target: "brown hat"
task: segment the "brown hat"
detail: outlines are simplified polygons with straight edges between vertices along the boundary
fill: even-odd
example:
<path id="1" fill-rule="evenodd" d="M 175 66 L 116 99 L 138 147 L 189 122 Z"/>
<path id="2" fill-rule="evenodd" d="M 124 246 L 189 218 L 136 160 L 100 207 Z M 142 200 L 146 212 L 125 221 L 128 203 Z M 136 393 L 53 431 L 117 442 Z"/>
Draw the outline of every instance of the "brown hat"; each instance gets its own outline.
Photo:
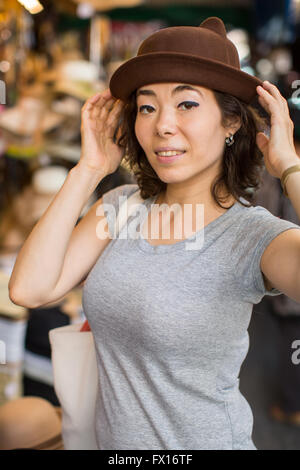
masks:
<path id="1" fill-rule="evenodd" d="M 110 80 L 109 87 L 113 96 L 125 101 L 135 89 L 147 84 L 166 82 L 175 82 L 188 83 L 207 87 L 219 91 L 228 93 L 238 98 L 246 103 L 250 103 L 257 93 L 256 86 L 263 84 L 261 80 L 241 70 L 237 49 L 233 43 L 227 38 L 225 26 L 222 20 L 217 17 L 210 17 L 203 21 L 199 27 L 189 26 L 170 27 L 162 29 L 152 34 L 142 42 L 135 57 L 130 59 L 124 63 L 115 71 Z"/>
<path id="2" fill-rule="evenodd" d="M 9 401 L 0 407 L 0 450 L 26 449 L 43 450 L 63 450 L 63 443 L 61 433 L 61 409 L 58 407 L 54 407 L 51 403 L 44 399 L 39 397 L 29 397 L 29 396 Z"/>

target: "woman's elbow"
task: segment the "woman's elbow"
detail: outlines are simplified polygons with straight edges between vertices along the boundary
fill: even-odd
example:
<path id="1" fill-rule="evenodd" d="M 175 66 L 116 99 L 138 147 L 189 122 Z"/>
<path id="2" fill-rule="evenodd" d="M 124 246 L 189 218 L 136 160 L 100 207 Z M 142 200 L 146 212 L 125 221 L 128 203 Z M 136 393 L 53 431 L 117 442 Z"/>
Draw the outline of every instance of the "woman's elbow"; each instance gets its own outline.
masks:
<path id="1" fill-rule="evenodd" d="M 28 299 L 26 299 L 15 290 L 16 289 L 9 288 L 9 298 L 13 304 L 14 303 L 16 305 L 21 306 L 25 308 L 35 308 L 39 307 L 39 304 L 32 302 L 28 301 Z"/>

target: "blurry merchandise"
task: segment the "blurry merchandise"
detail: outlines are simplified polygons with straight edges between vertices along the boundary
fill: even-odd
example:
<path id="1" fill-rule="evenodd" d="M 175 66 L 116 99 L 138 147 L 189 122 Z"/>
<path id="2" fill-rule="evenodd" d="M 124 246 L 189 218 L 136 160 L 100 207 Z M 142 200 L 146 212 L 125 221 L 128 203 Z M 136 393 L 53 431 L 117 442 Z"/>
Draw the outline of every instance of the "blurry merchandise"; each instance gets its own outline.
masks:
<path id="1" fill-rule="evenodd" d="M 25 58 L 23 63 L 22 70 L 22 81 L 19 82 L 19 94 L 22 94 L 24 90 L 29 87 L 34 83 L 42 85 L 42 81 L 39 80 L 40 75 L 44 73 L 47 68 L 47 59 L 45 55 L 38 55 L 37 53 L 32 51 L 28 51 L 28 53 Z"/>
<path id="2" fill-rule="evenodd" d="M 62 98 L 59 100 L 53 100 L 51 108 L 55 112 L 69 117 L 73 117 L 77 115 L 79 116 L 81 112 L 81 103 L 76 98 L 69 96 L 65 96 L 67 97 Z"/>
<path id="3" fill-rule="evenodd" d="M 7 102 L 14 102 L 16 93 L 16 84 L 17 72 L 16 68 L 17 50 L 16 36 L 17 32 L 17 20 L 14 10 L 3 9 L 0 14 L 0 64 L 7 63 L 5 70 L 4 71 L 1 65 L 0 72 L 0 79 L 4 81 L 6 85 Z"/>
<path id="4" fill-rule="evenodd" d="M 22 374 L 24 354 L 24 344 L 27 318 L 28 314 L 26 309 L 20 306 L 15 305 L 10 299 L 8 293 L 8 284 L 10 275 L 1 269 L 0 272 L 0 339 L 5 346 L 5 363 L 0 365 L 0 406 L 8 401 L 22 396 L 23 392 L 22 381 Z"/>
<path id="5" fill-rule="evenodd" d="M 76 97 L 80 100 L 84 101 L 96 93 L 102 91 L 106 88 L 106 83 L 98 79 L 98 68 L 90 62 L 86 61 L 69 61 L 58 66 L 57 77 L 54 87 L 54 91 Z"/>
<path id="6" fill-rule="evenodd" d="M 33 175 L 32 182 L 33 188 L 35 193 L 41 194 L 49 194 L 55 195 L 59 190 L 62 186 L 68 174 L 68 170 L 61 166 L 49 166 L 44 168 L 40 168 L 35 171 Z"/>
<path id="7" fill-rule="evenodd" d="M 142 0 L 72 0 L 78 4 L 83 3 L 89 3 L 94 9 L 95 10 L 101 11 L 110 10 L 114 8 L 118 8 L 135 7 L 145 2 Z"/>
<path id="8" fill-rule="evenodd" d="M 228 32 L 227 35 L 228 39 L 230 39 L 235 45 L 237 49 L 241 65 L 241 69 L 244 63 L 248 63 L 250 59 L 250 55 L 249 38 L 248 34 L 245 30 L 236 28 Z"/>
<path id="9" fill-rule="evenodd" d="M 56 113 L 50 110 L 45 109 L 45 105 L 43 101 L 37 98 L 29 97 L 24 97 L 19 100 L 18 105 L 13 108 L 8 109 L 0 114 L 0 127 L 4 128 L 12 133 L 17 134 L 23 137 L 26 136 L 31 136 L 36 132 L 40 131 L 45 133 L 62 124 L 64 117 L 63 115 Z"/>
<path id="10" fill-rule="evenodd" d="M 105 71 L 103 67 L 103 51 L 105 51 L 109 43 L 111 31 L 110 30 L 110 20 L 104 16 L 96 15 L 92 17 L 90 24 L 90 32 L 89 37 L 90 41 L 89 54 L 89 59 L 92 64 L 97 68 L 99 77 L 105 79 Z"/>
<path id="11" fill-rule="evenodd" d="M 292 68 L 292 56 L 290 50 L 286 47 L 277 47 L 272 50 L 270 54 L 270 59 L 273 65 L 275 70 L 278 75 L 286 75 Z"/>
<path id="12" fill-rule="evenodd" d="M 50 156 L 62 158 L 67 161 L 72 162 L 75 164 L 79 161 L 81 153 L 81 147 L 79 144 L 61 143 L 53 143 L 51 142 L 47 143 L 46 141 L 44 149 Z"/>
<path id="13" fill-rule="evenodd" d="M 262 58 L 257 61 L 256 66 L 257 74 L 262 81 L 267 80 L 273 83 L 276 81 L 276 72 L 273 64 L 270 60 L 269 58 Z"/>
<path id="14" fill-rule="evenodd" d="M 18 96 L 23 87 L 27 85 L 27 58 L 32 48 L 34 43 L 33 26 L 33 20 L 31 15 L 22 7 L 17 17 L 17 27 L 15 39 L 16 45 L 16 51 L 15 55 L 16 65 L 16 83 L 15 81 L 17 96 Z"/>
<path id="15" fill-rule="evenodd" d="M 58 35 L 54 31 L 55 41 L 53 41 L 52 54 L 53 58 L 52 62 L 54 67 L 59 64 L 63 64 L 66 60 L 67 61 L 85 60 L 84 53 L 82 49 L 82 39 L 79 32 L 75 30 L 71 30 Z"/>
<path id="16" fill-rule="evenodd" d="M 2 210 L 2 214 L 0 230 L 0 278 L 2 283 L 0 293 L 0 340 L 10 346 L 6 352 L 6 364 L 0 366 L 0 395 L 2 404 L 8 400 L 24 395 L 37 395 L 48 399 L 54 404 L 58 403 L 53 387 L 52 368 L 48 335 L 48 331 L 53 328 L 81 320 L 83 314 L 81 302 L 81 289 L 75 289 L 71 291 L 59 301 L 39 309 L 25 309 L 10 302 L 8 290 L 8 284 L 18 252 L 34 225 L 41 217 L 63 184 L 68 174 L 67 168 L 56 165 L 47 165 L 43 167 L 34 169 L 21 162 L 13 162 L 6 156 L 7 168 L 10 163 L 10 169 L 3 168 L 11 178 L 14 173 L 17 186 L 15 189 L 12 180 L 7 181 L 7 194 L 3 201 L 9 201 L 9 205 L 5 204 Z M 17 174 L 19 170 L 26 174 L 23 179 Z M 46 154 L 42 160 L 46 161 Z"/>
<path id="17" fill-rule="evenodd" d="M 7 108 L 0 113 L 0 126 L 2 138 L 6 148 L 6 153 L 11 156 L 17 158 L 32 158 L 37 156 L 42 149 L 46 135 L 56 130 L 61 128 L 63 123 L 67 121 L 67 117 L 63 114 L 53 111 L 49 102 L 51 98 L 44 84 L 37 82 L 30 86 L 24 87 L 16 105 L 11 108 Z"/>
<path id="18" fill-rule="evenodd" d="M 63 445 L 61 433 L 61 411 L 60 407 L 55 407 L 45 399 L 36 397 L 22 397 L 0 406 L 0 450 L 20 450 L 24 449 L 45 450 L 63 450 Z"/>
<path id="19" fill-rule="evenodd" d="M 42 13 L 42 14 L 32 18 L 34 21 L 35 26 L 34 30 L 35 34 L 35 52 L 40 56 L 42 56 L 46 59 L 47 67 L 52 67 L 54 63 L 64 60 L 64 54 L 62 50 L 61 37 L 57 33 L 58 16 L 54 7 L 48 1 L 47 10 Z"/>
<path id="20" fill-rule="evenodd" d="M 280 45 L 293 42 L 295 38 L 295 30 L 296 16 L 294 13 L 294 2 L 290 0 L 254 0 L 254 6 L 256 17 L 256 35 L 258 39 L 272 45 Z"/>
<path id="21" fill-rule="evenodd" d="M 20 178 L 19 187 L 14 187 L 14 183 L 10 181 L 7 182 L 3 196 L 3 203 L 0 228 L 0 267 L 1 265 L 1 259 L 7 255 L 11 256 L 15 255 L 37 222 L 49 206 L 56 194 L 60 189 L 68 175 L 69 169 L 62 165 L 52 165 L 46 164 L 45 166 L 27 169 L 27 175 L 23 182 Z M 18 175 L 19 165 L 12 166 L 12 169 L 4 168 L 2 171 L 9 177 L 22 178 Z M 88 209 L 94 201 L 93 195 L 83 208 L 82 214 Z M 11 159 L 6 156 L 7 165 L 11 163 Z M 20 165 L 24 162 L 20 161 Z"/>
<path id="22" fill-rule="evenodd" d="M 22 4 L 31 14 L 35 14 L 40 13 L 43 9 L 43 7 L 41 3 L 37 0 L 18 0 L 18 2 Z"/>
<path id="23" fill-rule="evenodd" d="M 1 160 L 1 169 L 0 173 L 1 181 L 0 187 L 1 191 L 1 203 L 0 207 L 1 213 L 0 222 L 0 268 L 5 264 L 5 272 L 10 275 L 14 264 L 14 257 L 33 227 L 33 222 L 31 214 L 32 210 L 31 171 L 27 162 L 10 158 L 5 155 Z"/>
<path id="24" fill-rule="evenodd" d="M 124 61 L 136 55 L 139 45 L 143 40 L 154 32 L 162 28 L 167 26 L 167 24 L 160 20 L 144 22 L 133 22 L 111 21 L 111 36 L 104 58 L 105 64 L 107 65 L 111 62 L 120 61 Z"/>

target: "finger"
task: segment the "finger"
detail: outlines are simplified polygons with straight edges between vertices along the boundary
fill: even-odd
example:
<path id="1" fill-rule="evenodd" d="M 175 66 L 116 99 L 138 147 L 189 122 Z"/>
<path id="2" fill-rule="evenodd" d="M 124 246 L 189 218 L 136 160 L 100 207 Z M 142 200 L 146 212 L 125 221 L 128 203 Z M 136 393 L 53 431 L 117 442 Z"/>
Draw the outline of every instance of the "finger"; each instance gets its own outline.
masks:
<path id="1" fill-rule="evenodd" d="M 293 140 L 293 123 L 290 117 L 290 115 L 287 101 L 286 101 L 280 93 L 276 86 L 272 85 L 267 81 L 263 84 L 271 91 L 268 93 L 272 93 L 272 97 L 276 96 L 275 100 L 279 107 L 279 114 L 275 115 L 285 123 L 287 129 L 289 141 L 291 144 Z M 264 99 L 258 101 L 263 105 L 264 104 L 263 100 Z M 264 97 L 267 101 L 267 95 L 264 95 Z M 270 105 L 269 108 L 271 110 Z"/>
<path id="2" fill-rule="evenodd" d="M 267 90 L 270 94 L 276 98 L 280 99 L 283 98 L 278 89 L 274 84 L 272 84 L 268 81 L 264 81 L 263 84 L 263 88 Z"/>
<path id="3" fill-rule="evenodd" d="M 114 98 L 110 98 L 105 102 L 101 108 L 101 110 L 99 107 L 98 119 L 100 119 L 104 121 L 105 122 L 108 118 L 109 114 L 113 108 L 117 100 Z"/>
<path id="4" fill-rule="evenodd" d="M 91 113 L 93 119 L 99 119 L 101 115 L 102 110 L 105 109 L 109 108 L 111 106 L 112 98 L 108 97 L 106 97 L 106 98 L 98 100 L 94 105 L 92 110 L 91 111 L 92 115 Z"/>
<path id="5" fill-rule="evenodd" d="M 83 112 L 84 111 L 91 108 L 92 105 L 101 97 L 102 93 L 100 92 L 96 94 L 87 99 L 85 103 L 82 108 Z"/>
<path id="6" fill-rule="evenodd" d="M 260 150 L 264 155 L 268 147 L 269 142 L 269 138 L 262 132 L 259 132 L 256 136 L 256 142 Z"/>
<path id="7" fill-rule="evenodd" d="M 258 85 L 257 90 L 257 91 L 259 95 L 259 99 L 258 99 L 260 103 L 268 113 L 273 114 L 275 114 L 279 112 L 280 105 L 279 104 L 277 100 L 266 90 L 262 87 Z"/>
<path id="8" fill-rule="evenodd" d="M 276 99 L 277 99 L 280 104 L 285 111 L 285 113 L 288 109 L 288 106 L 286 101 L 284 97 L 281 94 L 278 88 L 273 84 L 272 84 L 268 81 L 264 81 L 263 83 L 264 89 L 265 89 Z"/>
<path id="9" fill-rule="evenodd" d="M 293 124 L 290 118 L 288 113 L 283 112 L 283 108 L 274 97 L 270 95 L 267 91 L 258 87 L 258 92 L 260 95 L 258 100 L 261 105 L 271 116 L 271 134 L 273 129 L 272 123 L 278 122 L 283 133 L 285 129 L 286 130 L 289 143 L 293 146 Z"/>
<path id="10" fill-rule="evenodd" d="M 118 100 L 113 103 L 111 108 L 109 110 L 109 114 L 107 120 L 108 123 L 115 120 L 115 117 L 119 115 L 121 112 L 123 108 L 123 104 L 121 100 Z"/>
<path id="11" fill-rule="evenodd" d="M 84 113 L 92 111 L 93 108 L 96 104 L 100 106 L 107 100 L 110 99 L 111 95 L 110 91 L 108 88 L 107 90 L 97 93 L 89 98 L 90 99 L 87 99 L 82 109 L 83 114 Z"/>
<path id="12" fill-rule="evenodd" d="M 122 107 L 120 100 L 116 100 L 115 98 L 111 98 L 106 101 L 102 106 L 95 107 L 92 112 L 92 119 L 95 123 L 97 130 L 100 131 L 109 125 L 113 124 L 115 127 L 115 122 L 118 117 Z"/>
<path id="13" fill-rule="evenodd" d="M 114 104 L 114 106 L 105 122 L 105 126 L 108 131 L 110 137 L 113 137 L 117 126 L 119 122 L 120 117 L 123 110 L 123 103 L 119 100 L 118 102 Z"/>

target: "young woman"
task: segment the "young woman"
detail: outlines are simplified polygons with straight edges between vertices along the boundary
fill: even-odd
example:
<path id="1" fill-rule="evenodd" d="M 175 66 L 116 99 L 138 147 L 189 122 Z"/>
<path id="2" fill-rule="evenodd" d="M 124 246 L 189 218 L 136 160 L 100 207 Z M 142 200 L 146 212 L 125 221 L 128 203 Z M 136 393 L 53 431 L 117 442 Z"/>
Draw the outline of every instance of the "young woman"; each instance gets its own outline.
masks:
<path id="1" fill-rule="evenodd" d="M 250 205 L 264 163 L 273 176 L 281 178 L 286 170 L 299 164 L 293 142 L 293 130 L 286 103 L 275 86 L 265 83 L 241 71 L 235 46 L 227 39 L 224 24 L 219 18 L 211 17 L 197 27 L 175 27 L 159 30 L 143 42 L 136 57 L 126 62 L 112 76 L 109 89 L 89 99 L 82 109 L 82 153 L 79 163 L 69 173 L 64 185 L 23 246 L 10 280 L 10 296 L 15 303 L 33 306 L 45 304 L 59 298 L 84 279 L 83 306 L 95 338 L 99 375 L 96 427 L 99 449 L 256 449 L 251 437 L 253 421 L 251 409 L 239 390 L 239 370 L 248 350 L 248 327 L 253 307 L 265 294 L 275 295 L 282 292 L 300 302 L 300 226 L 275 217 L 265 209 Z M 109 210 L 100 216 L 104 203 L 119 209 L 119 196 L 129 196 L 139 190 L 147 214 L 140 220 L 137 238 L 112 237 L 115 222 Z M 82 206 L 104 176 L 116 170 L 123 157 L 128 158 L 139 184 L 123 185 L 106 193 L 74 228 Z M 285 188 L 296 210 L 300 212 L 300 172 L 294 172 L 286 179 Z M 271 117 L 270 138 L 259 132 L 260 120 L 249 104 L 258 95 L 259 102 Z M 202 243 L 191 250 L 191 243 L 203 234 Z M 167 212 L 175 204 L 177 210 Z"/>

